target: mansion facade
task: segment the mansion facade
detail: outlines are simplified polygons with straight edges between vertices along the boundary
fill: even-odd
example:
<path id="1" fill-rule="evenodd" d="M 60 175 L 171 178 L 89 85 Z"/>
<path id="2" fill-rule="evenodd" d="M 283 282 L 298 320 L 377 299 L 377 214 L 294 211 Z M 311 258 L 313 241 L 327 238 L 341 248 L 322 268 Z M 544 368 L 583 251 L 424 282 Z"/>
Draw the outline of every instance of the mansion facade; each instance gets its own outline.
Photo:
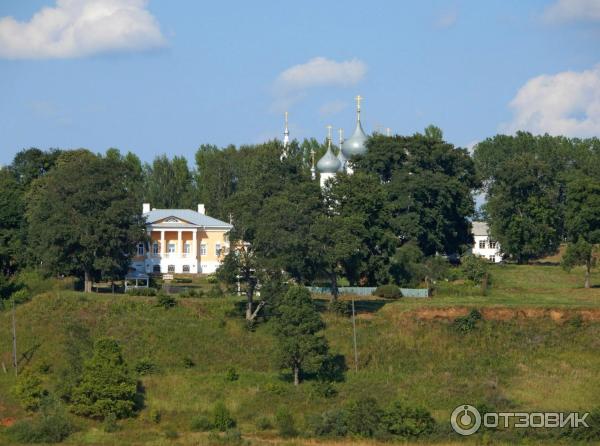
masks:
<path id="1" fill-rule="evenodd" d="M 197 211 L 186 209 L 151 209 L 150 203 L 143 203 L 143 215 L 146 220 L 146 228 L 148 236 L 148 242 L 139 244 L 132 262 L 132 268 L 141 273 L 152 274 L 201 274 L 214 273 L 230 249 L 228 234 L 233 227 L 232 225 L 206 215 L 204 205 L 199 203 Z"/>
<path id="2" fill-rule="evenodd" d="M 500 263 L 503 259 L 503 255 L 499 243 L 490 237 L 488 223 L 477 221 L 472 221 L 472 233 L 474 240 L 472 251 L 472 254 L 484 258 L 493 263 Z"/>

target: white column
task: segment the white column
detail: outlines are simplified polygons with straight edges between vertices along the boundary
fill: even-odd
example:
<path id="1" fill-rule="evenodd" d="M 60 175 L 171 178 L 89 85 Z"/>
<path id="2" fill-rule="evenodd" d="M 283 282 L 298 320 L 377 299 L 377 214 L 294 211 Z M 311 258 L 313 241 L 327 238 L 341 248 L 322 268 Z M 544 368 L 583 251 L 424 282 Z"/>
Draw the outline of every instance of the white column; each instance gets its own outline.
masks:
<path id="1" fill-rule="evenodd" d="M 192 232 L 193 237 L 192 248 L 192 256 L 196 261 L 197 259 L 197 229 L 193 229 Z"/>
<path id="2" fill-rule="evenodd" d="M 184 252 L 182 242 L 182 230 L 178 230 L 178 250 L 180 257 L 183 257 Z"/>
<path id="3" fill-rule="evenodd" d="M 165 237 L 165 232 L 164 230 L 160 230 L 161 238 L 160 253 L 161 257 L 164 257 L 165 252 L 166 254 Z"/>

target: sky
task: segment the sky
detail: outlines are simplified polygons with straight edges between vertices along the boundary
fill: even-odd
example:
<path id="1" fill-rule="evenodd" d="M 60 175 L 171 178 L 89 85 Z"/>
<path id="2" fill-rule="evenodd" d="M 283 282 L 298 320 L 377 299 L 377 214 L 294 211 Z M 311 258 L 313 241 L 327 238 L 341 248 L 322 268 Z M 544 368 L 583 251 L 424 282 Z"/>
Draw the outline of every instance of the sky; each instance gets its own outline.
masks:
<path id="1" fill-rule="evenodd" d="M 284 111 L 288 111 L 291 138 L 325 137 L 327 124 L 351 133 L 355 122 L 355 95 L 363 96 L 361 120 L 366 131 L 412 134 L 433 123 L 442 129 L 447 140 L 464 148 L 498 133 L 513 133 L 517 130 L 581 137 L 600 136 L 600 0 L 561 0 L 347 1 L 307 0 L 292 2 L 269 0 L 243 1 L 149 0 L 1 0 L 0 5 L 0 164 L 9 164 L 16 153 L 25 148 L 86 148 L 99 153 L 111 147 L 136 153 L 145 162 L 161 154 L 186 156 L 193 167 L 194 153 L 201 144 L 254 144 L 282 136 Z"/>

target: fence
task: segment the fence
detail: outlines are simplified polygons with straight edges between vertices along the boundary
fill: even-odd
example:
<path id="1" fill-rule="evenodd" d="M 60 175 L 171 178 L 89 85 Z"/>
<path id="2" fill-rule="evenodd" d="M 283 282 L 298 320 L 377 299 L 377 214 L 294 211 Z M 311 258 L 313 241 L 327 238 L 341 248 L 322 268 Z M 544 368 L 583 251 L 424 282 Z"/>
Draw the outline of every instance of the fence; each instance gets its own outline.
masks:
<path id="1" fill-rule="evenodd" d="M 355 295 L 368 296 L 372 295 L 376 288 L 377 287 L 338 287 L 339 294 L 351 294 Z M 428 289 L 420 289 L 400 288 L 403 297 L 407 297 L 422 298 L 429 297 Z M 312 293 L 321 294 L 331 294 L 331 287 L 307 287 Z"/>

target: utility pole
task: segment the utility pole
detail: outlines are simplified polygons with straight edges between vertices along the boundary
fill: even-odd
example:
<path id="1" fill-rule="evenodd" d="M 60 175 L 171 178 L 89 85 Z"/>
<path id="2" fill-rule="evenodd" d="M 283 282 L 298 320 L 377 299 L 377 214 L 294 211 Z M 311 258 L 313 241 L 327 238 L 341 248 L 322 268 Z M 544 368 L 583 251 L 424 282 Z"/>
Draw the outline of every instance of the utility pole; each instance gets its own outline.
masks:
<path id="1" fill-rule="evenodd" d="M 356 330 L 355 315 L 355 311 L 354 298 L 352 295 L 352 314 L 353 336 L 354 358 L 355 367 L 355 371 L 358 372 L 358 362 L 357 343 Z"/>
<path id="2" fill-rule="evenodd" d="M 16 325 L 16 319 L 15 304 L 14 293 L 12 299 L 12 324 L 13 346 L 13 365 L 15 372 L 15 376 L 19 375 L 18 374 L 17 350 Z"/>

